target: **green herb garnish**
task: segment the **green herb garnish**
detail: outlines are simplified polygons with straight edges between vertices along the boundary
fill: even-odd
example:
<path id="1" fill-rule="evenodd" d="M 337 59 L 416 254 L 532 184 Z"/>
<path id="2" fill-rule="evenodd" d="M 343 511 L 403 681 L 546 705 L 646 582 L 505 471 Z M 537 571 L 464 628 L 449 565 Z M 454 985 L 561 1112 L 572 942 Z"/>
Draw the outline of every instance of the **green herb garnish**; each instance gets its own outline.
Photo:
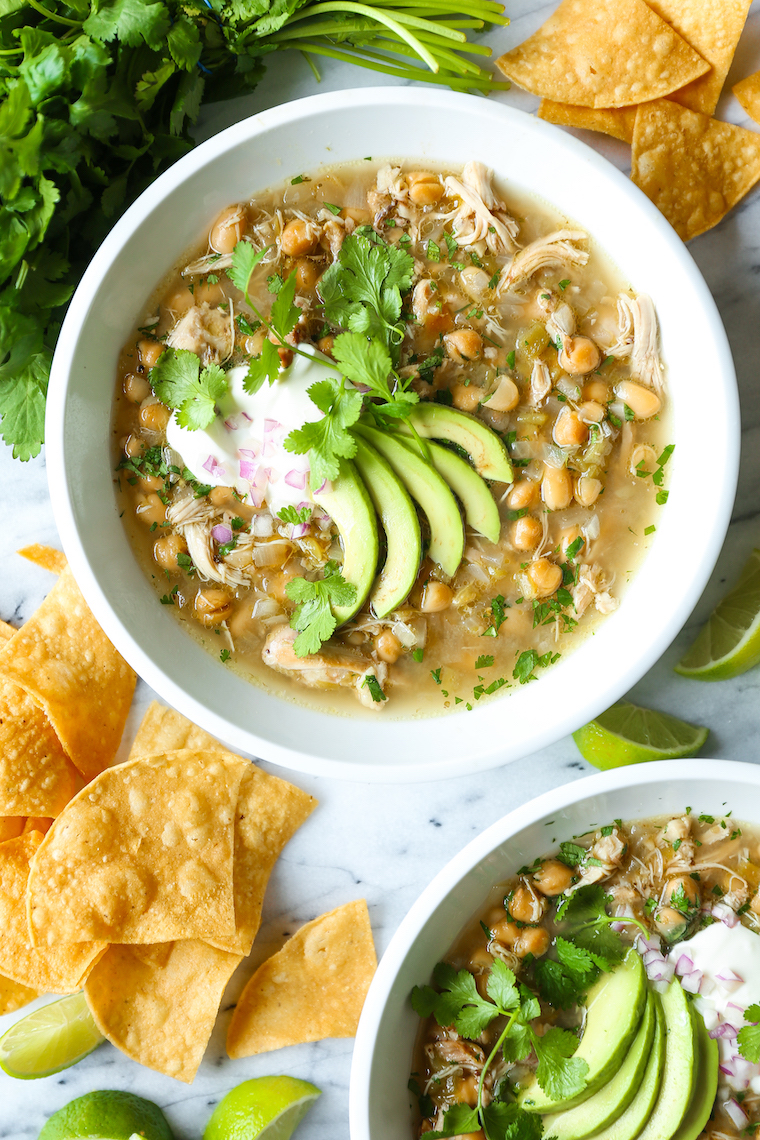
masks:
<path id="1" fill-rule="evenodd" d="M 286 595 L 298 604 L 290 623 L 291 627 L 299 632 L 292 647 L 296 656 L 303 657 L 316 653 L 324 642 L 328 641 L 335 629 L 337 623 L 331 607 L 352 605 L 356 599 L 356 586 L 345 581 L 336 562 L 328 561 L 325 566 L 323 580 L 311 581 L 304 578 L 294 578 L 286 585 Z"/>

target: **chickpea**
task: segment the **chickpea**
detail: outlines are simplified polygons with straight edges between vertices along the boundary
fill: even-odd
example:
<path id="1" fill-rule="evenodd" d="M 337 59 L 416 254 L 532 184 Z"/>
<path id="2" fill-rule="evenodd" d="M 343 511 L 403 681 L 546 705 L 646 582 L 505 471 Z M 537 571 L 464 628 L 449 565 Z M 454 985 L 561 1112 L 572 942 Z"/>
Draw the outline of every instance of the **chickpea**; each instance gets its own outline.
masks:
<path id="1" fill-rule="evenodd" d="M 601 354 L 597 346 L 590 338 L 582 336 L 576 336 L 566 339 L 558 357 L 558 363 L 560 368 L 573 375 L 579 375 L 594 371 L 598 366 L 601 360 Z"/>
<path id="2" fill-rule="evenodd" d="M 518 922 L 532 924 L 539 922 L 546 908 L 545 900 L 536 897 L 527 887 L 521 885 L 516 888 L 507 904 L 509 913 Z"/>
<path id="3" fill-rule="evenodd" d="M 303 220 L 296 218 L 287 223 L 283 229 L 280 238 L 280 248 L 285 255 L 298 258 L 314 252 L 317 244 L 317 235 L 314 227 Z"/>
<path id="4" fill-rule="evenodd" d="M 573 870 L 557 860 L 548 860 L 543 862 L 532 878 L 534 888 L 546 896 L 554 897 L 564 892 L 571 885 L 573 878 Z"/>
<path id="5" fill-rule="evenodd" d="M 195 303 L 194 293 L 186 285 L 182 285 L 163 301 L 161 306 L 164 312 L 176 317 L 186 313 Z"/>
<path id="6" fill-rule="evenodd" d="M 164 479 L 159 476 L 151 476 L 143 475 L 139 477 L 138 482 L 140 489 L 147 492 L 154 491 L 159 491 L 163 489 L 165 484 Z"/>
<path id="7" fill-rule="evenodd" d="M 558 445 L 564 447 L 577 446 L 585 443 L 588 437 L 588 427 L 571 408 L 564 407 L 560 412 L 555 423 L 553 431 L 553 438 Z"/>
<path id="8" fill-rule="evenodd" d="M 135 510 L 137 517 L 146 525 L 151 526 L 155 523 L 160 524 L 166 521 L 166 508 L 157 493 L 153 492 L 146 495 L 138 495 Z"/>
<path id="9" fill-rule="evenodd" d="M 317 347 L 324 355 L 331 356 L 333 351 L 334 337 L 331 335 L 322 336 L 317 343 Z"/>
<path id="10" fill-rule="evenodd" d="M 582 394 L 584 400 L 597 402 L 603 405 L 605 405 L 609 399 L 609 387 L 605 382 L 599 379 L 594 379 L 586 382 L 583 387 Z"/>
<path id="11" fill-rule="evenodd" d="M 513 410 L 520 403 L 520 392 L 517 386 L 509 376 L 502 376 L 496 389 L 484 403 L 484 406 L 496 411 L 505 412 Z"/>
<path id="12" fill-rule="evenodd" d="M 517 940 L 520 934 L 520 929 L 514 921 L 503 920 L 491 926 L 492 933 L 496 939 L 506 947 L 511 948 Z"/>
<path id="13" fill-rule="evenodd" d="M 512 526 L 510 534 L 510 541 L 517 550 L 526 551 L 536 548 L 541 539 L 544 530 L 539 520 L 533 516 L 526 516 L 515 521 Z"/>
<path id="14" fill-rule="evenodd" d="M 425 586 L 420 607 L 422 612 L 431 613 L 443 611 L 449 607 L 453 598 L 453 592 L 449 586 L 436 580 L 429 580 Z"/>
<path id="15" fill-rule="evenodd" d="M 228 621 L 228 627 L 232 636 L 235 641 L 241 640 L 249 636 L 255 632 L 256 625 L 250 602 L 244 602 L 236 608 Z"/>
<path id="16" fill-rule="evenodd" d="M 389 630 L 383 630 L 375 639 L 375 649 L 379 658 L 383 661 L 389 664 L 394 664 L 400 656 L 402 651 L 402 645 L 398 638 Z"/>
<path id="17" fill-rule="evenodd" d="M 135 458 L 142 454 L 144 449 L 144 445 L 141 439 L 134 435 L 130 435 L 122 442 L 122 447 L 126 456 L 130 458 Z"/>
<path id="18" fill-rule="evenodd" d="M 527 479 L 521 479 L 514 483 L 507 496 L 507 505 L 510 509 L 517 510 L 523 509 L 529 506 L 535 501 L 538 489 L 537 485 L 534 481 Z"/>
<path id="19" fill-rule="evenodd" d="M 123 384 L 123 391 L 128 400 L 133 403 L 140 403 L 151 395 L 151 389 L 147 379 L 141 376 L 130 373 L 124 377 Z"/>
<path id="20" fill-rule="evenodd" d="M 661 406 L 661 402 L 657 394 L 639 384 L 629 381 L 623 381 L 615 386 L 615 393 L 631 410 L 637 420 L 646 420 L 657 414 Z"/>
<path id="21" fill-rule="evenodd" d="M 564 468 L 555 468 L 545 463 L 541 487 L 542 498 L 547 507 L 552 511 L 566 509 L 570 504 L 573 494 L 572 480 L 568 471 Z"/>
<path id="22" fill-rule="evenodd" d="M 264 588 L 267 594 L 282 604 L 284 604 L 289 600 L 286 591 L 287 584 L 297 575 L 295 571 L 280 570 L 265 581 Z M 283 550 L 287 552 L 288 548 L 283 545 Z"/>
<path id="23" fill-rule="evenodd" d="M 668 907 L 662 907 L 655 912 L 654 919 L 655 926 L 660 934 L 664 937 L 666 941 L 671 941 L 680 936 L 685 930 L 688 924 L 687 919 L 675 909 Z"/>
<path id="24" fill-rule="evenodd" d="M 221 283 L 217 282 L 210 282 L 206 279 L 195 283 L 193 295 L 194 303 L 198 305 L 205 303 L 212 306 L 217 304 L 225 299 L 225 294 Z"/>
<path id="25" fill-rule="evenodd" d="M 198 591 L 194 603 L 194 607 L 196 615 L 202 624 L 208 628 L 219 624 L 227 619 L 231 614 L 233 609 L 232 600 L 225 590 L 214 587 L 206 587 Z"/>
<path id="26" fill-rule="evenodd" d="M 601 422 L 605 414 L 605 408 L 601 403 L 591 400 L 587 400 L 582 403 L 578 410 L 579 417 L 586 423 L 592 422 L 597 423 Z"/>
<path id="27" fill-rule="evenodd" d="M 566 529 L 561 533 L 559 543 L 560 552 L 563 558 L 567 559 L 569 547 L 581 537 L 581 532 L 579 526 L 574 526 Z M 581 543 L 579 550 L 583 550 L 584 543 Z"/>
<path id="28" fill-rule="evenodd" d="M 514 946 L 514 953 L 520 958 L 526 958 L 529 954 L 535 957 L 540 957 L 548 951 L 551 943 L 550 933 L 542 927 L 534 926 L 522 930 Z"/>
<path id="29" fill-rule="evenodd" d="M 439 202 L 443 196 L 444 188 L 439 177 L 436 174 L 418 171 L 407 174 L 407 182 L 409 189 L 409 197 L 414 204 L 421 207 L 433 205 Z"/>
<path id="30" fill-rule="evenodd" d="M 156 432 L 164 432 L 170 419 L 170 410 L 165 406 L 159 402 L 144 404 L 140 409 L 138 418 L 141 425 L 144 429 Z"/>
<path id="31" fill-rule="evenodd" d="M 343 207 L 339 216 L 345 220 L 350 220 L 354 222 L 356 226 L 371 224 L 373 219 L 370 211 L 364 208 L 352 207 Z"/>
<path id="32" fill-rule="evenodd" d="M 178 557 L 180 553 L 187 553 L 188 549 L 187 544 L 183 536 L 173 533 L 164 535 L 156 540 L 153 550 L 154 558 L 163 569 L 176 572 L 179 568 Z"/>
<path id="33" fill-rule="evenodd" d="M 247 218 L 245 208 L 239 205 L 228 207 L 221 212 L 212 226 L 209 237 L 209 243 L 212 249 L 219 254 L 231 254 L 238 242 L 242 239 Z"/>
<path id="34" fill-rule="evenodd" d="M 473 966 L 488 969 L 493 965 L 493 957 L 485 947 L 478 947 L 471 956 L 470 961 Z"/>
<path id="35" fill-rule="evenodd" d="M 232 487 L 221 486 L 217 486 L 212 488 L 208 496 L 211 503 L 217 507 L 237 507 L 238 500 Z"/>
<path id="36" fill-rule="evenodd" d="M 460 410 L 472 412 L 479 406 L 481 397 L 483 393 L 481 388 L 476 385 L 466 385 L 460 382 L 453 385 L 451 389 L 452 399 L 453 406 Z"/>
<path id="37" fill-rule="evenodd" d="M 603 488 L 602 482 L 598 479 L 586 476 L 582 476 L 576 479 L 574 493 L 577 502 L 584 507 L 591 507 L 597 500 Z"/>
<path id="38" fill-rule="evenodd" d="M 686 899 L 686 909 L 695 906 L 699 899 L 699 883 L 687 875 L 678 875 L 667 880 L 663 893 L 663 905 L 668 907 L 672 905 L 675 910 L 684 913 L 683 899 Z M 672 901 L 675 894 L 677 905 Z"/>
<path id="39" fill-rule="evenodd" d="M 137 348 L 141 365 L 145 368 L 150 369 L 155 366 L 160 356 L 164 350 L 164 345 L 158 341 L 147 339 L 143 339 L 138 342 Z"/>
<path id="40" fill-rule="evenodd" d="M 461 364 L 480 359 L 482 355 L 483 343 L 481 336 L 476 330 L 469 328 L 461 328 L 446 334 L 443 339 L 447 355 L 457 363 Z"/>
<path id="41" fill-rule="evenodd" d="M 296 267 L 296 283 L 297 289 L 308 292 L 313 291 L 321 275 L 318 265 L 314 262 L 304 258 L 297 260 Z"/>
<path id="42" fill-rule="evenodd" d="M 478 1131 L 470 1133 L 465 1133 L 461 1134 L 458 1140 L 485 1140 L 484 1132 L 482 1130 L 478 1130 Z"/>
<path id="43" fill-rule="evenodd" d="M 536 597 L 546 597 L 552 595 L 558 589 L 562 582 L 562 569 L 547 558 L 539 558 L 528 567 L 527 577 Z"/>
<path id="44" fill-rule="evenodd" d="M 478 1096 L 478 1077 L 473 1074 L 462 1078 L 457 1087 L 457 1098 L 459 1102 L 463 1102 L 473 1107 L 477 1104 Z"/>

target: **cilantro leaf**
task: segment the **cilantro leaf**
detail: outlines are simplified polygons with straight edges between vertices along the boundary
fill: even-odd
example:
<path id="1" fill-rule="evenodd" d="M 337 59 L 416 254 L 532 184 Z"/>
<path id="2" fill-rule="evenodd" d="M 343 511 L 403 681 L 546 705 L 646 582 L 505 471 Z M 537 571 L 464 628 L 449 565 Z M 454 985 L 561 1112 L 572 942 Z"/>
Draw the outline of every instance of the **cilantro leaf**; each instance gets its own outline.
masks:
<path id="1" fill-rule="evenodd" d="M 213 420 L 216 414 L 215 403 L 227 392 L 227 378 L 222 368 L 214 364 L 200 370 L 200 362 L 196 354 L 188 350 L 167 348 L 160 356 L 157 363 L 150 371 L 149 380 L 155 394 L 161 402 L 177 411 L 177 421 L 180 426 L 190 430 L 205 429 Z"/>
<path id="2" fill-rule="evenodd" d="M 553 1027 L 540 1037 L 533 1032 L 533 1046 L 538 1059 L 536 1078 L 543 1091 L 554 1100 L 563 1100 L 571 1098 L 581 1092 L 585 1085 L 588 1066 L 586 1060 L 572 1057 L 580 1041 L 571 1031 Z"/>
<path id="3" fill-rule="evenodd" d="M 562 922 L 575 944 L 588 952 L 595 964 L 604 970 L 612 970 L 624 957 L 624 947 L 619 935 L 612 930 L 610 924 L 616 920 L 606 914 L 606 904 L 611 900 L 600 884 L 590 884 L 579 888 L 557 907 L 557 921 Z"/>
<path id="4" fill-rule="evenodd" d="M 338 477 L 341 457 L 350 459 L 356 452 L 356 441 L 347 429 L 357 421 L 361 412 L 363 400 L 361 393 L 345 389 L 342 382 L 328 379 L 314 383 L 308 390 L 310 398 L 324 415 L 322 419 L 306 423 L 290 432 L 284 442 L 285 449 L 292 453 L 301 454 L 310 453 L 312 485 L 318 487 L 326 480 L 332 480 Z"/>
<path id="5" fill-rule="evenodd" d="M 320 278 L 319 291 L 324 303 L 326 319 L 331 323 L 368 337 L 381 339 L 389 348 L 397 350 L 400 337 L 397 327 L 401 311 L 401 292 L 410 289 L 414 267 L 414 259 L 401 248 L 355 233 L 345 238 L 338 257 Z"/>
<path id="6" fill-rule="evenodd" d="M 486 987 L 488 995 L 503 1010 L 510 1010 L 521 1004 L 514 974 L 501 960 L 496 960 L 491 968 Z"/>
<path id="7" fill-rule="evenodd" d="M 434 1011 L 435 1018 L 442 1027 L 453 1025 L 462 1036 L 472 1039 L 478 1038 L 483 1031 L 499 1014 L 499 1008 L 491 1002 L 481 997 L 477 989 L 473 975 L 465 969 L 458 971 L 446 963 L 439 963 L 434 970 L 434 980 L 443 991 L 439 996 Z"/>
<path id="8" fill-rule="evenodd" d="M 514 1103 L 505 1103 L 497 1100 L 482 1109 L 482 1116 L 487 1136 L 492 1140 L 540 1140 L 543 1134 L 543 1125 L 539 1115 L 526 1112 Z"/>
<path id="9" fill-rule="evenodd" d="M 337 624 L 331 605 L 344 606 L 352 604 L 356 599 L 356 586 L 345 581 L 341 574 L 337 563 L 329 560 L 325 566 L 323 579 L 313 582 L 303 578 L 292 579 L 286 586 L 286 592 L 289 598 L 298 604 L 290 623 L 291 627 L 300 634 L 294 641 L 293 649 L 296 656 L 303 657 L 317 652 L 323 643 L 329 639 Z"/>
<path id="10" fill-rule="evenodd" d="M 118 39 L 128 46 L 137 47 L 142 41 L 155 50 L 161 49 L 170 26 L 169 12 L 163 3 L 150 3 L 145 0 L 95 0 L 92 13 L 84 22 L 83 29 L 87 35 L 105 42 Z"/>
<path id="11" fill-rule="evenodd" d="M 535 964 L 534 973 L 539 990 L 543 999 L 558 1008 L 567 1009 L 580 1002 L 597 975 L 598 969 L 590 954 L 581 947 L 574 944 L 561 937 L 557 937 L 555 944 L 557 960 L 542 958 Z"/>
<path id="12" fill-rule="evenodd" d="M 267 252 L 266 248 L 256 251 L 250 243 L 245 241 L 240 241 L 236 245 L 232 255 L 232 262 L 227 271 L 227 275 L 233 283 L 243 294 L 247 296 L 251 277 L 255 268 L 262 260 Z"/>
<path id="13" fill-rule="evenodd" d="M 283 341 L 294 328 L 301 315 L 301 309 L 294 304 L 296 281 L 296 271 L 294 270 L 288 277 L 278 292 L 270 312 L 270 322 L 275 331 Z"/>
<path id="14" fill-rule="evenodd" d="M 521 1020 L 514 1020 L 502 1044 L 502 1051 L 505 1061 L 509 1064 L 524 1060 L 530 1055 L 533 1047 L 529 1028 Z"/>
<path id="15" fill-rule="evenodd" d="M 248 372 L 243 382 L 244 389 L 248 394 L 255 395 L 267 380 L 271 386 L 276 382 L 281 368 L 281 362 L 276 346 L 266 337 L 262 343 L 261 352 L 259 356 L 251 359 Z"/>
<path id="16" fill-rule="evenodd" d="M 294 525 L 299 525 L 308 522 L 312 514 L 312 508 L 308 506 L 301 507 L 300 509 L 292 505 L 286 505 L 277 512 L 277 517 L 282 521 Z"/>
<path id="17" fill-rule="evenodd" d="M 373 701 L 377 703 L 385 701 L 388 699 L 382 688 L 376 675 L 369 673 L 365 677 L 361 687 L 367 687 L 369 691 Z"/>
<path id="18" fill-rule="evenodd" d="M 480 1128 L 478 1110 L 463 1103 L 458 1103 L 453 1105 L 444 1112 L 443 1127 L 440 1131 L 433 1131 L 426 1133 L 430 1140 L 437 1140 L 437 1138 L 460 1136 L 479 1131 Z"/>
<path id="19" fill-rule="evenodd" d="M 760 1004 L 753 1004 L 746 1009 L 744 1015 L 745 1019 L 749 1024 L 740 1029 L 737 1038 L 739 1051 L 744 1058 L 756 1064 L 760 1061 L 760 1023 Z"/>

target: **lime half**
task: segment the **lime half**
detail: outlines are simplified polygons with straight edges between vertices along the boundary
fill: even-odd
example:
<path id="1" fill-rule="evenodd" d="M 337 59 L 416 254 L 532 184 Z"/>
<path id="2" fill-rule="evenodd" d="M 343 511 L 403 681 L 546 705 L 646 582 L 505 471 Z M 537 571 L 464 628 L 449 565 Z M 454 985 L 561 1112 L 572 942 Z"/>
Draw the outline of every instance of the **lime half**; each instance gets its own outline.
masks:
<path id="1" fill-rule="evenodd" d="M 94 1022 L 83 993 L 76 993 L 51 1003 L 32 1012 L 15 1023 L 0 1039 L 0 1067 L 10 1076 L 21 1079 L 33 1079 L 49 1076 L 75 1064 L 97 1047 L 104 1039 Z"/>
<path id="2" fill-rule="evenodd" d="M 709 729 L 692 725 L 668 714 L 640 707 L 626 701 L 621 701 L 575 732 L 573 738 L 584 759 L 596 767 L 603 770 L 642 762 L 691 756 L 701 748 L 708 736 Z"/>
<path id="3" fill-rule="evenodd" d="M 233 1088 L 217 1105 L 204 1131 L 204 1140 L 289 1140 L 293 1132 L 321 1092 L 317 1087 L 307 1082 L 286 1076 L 270 1076 L 249 1080 Z"/>
<path id="4" fill-rule="evenodd" d="M 675 668 L 682 675 L 702 680 L 721 680 L 735 677 L 760 663 L 760 549 L 754 549 L 736 586 L 717 607 L 691 647 Z"/>
<path id="5" fill-rule="evenodd" d="M 171 1131 L 161 1109 L 153 1103 L 131 1093 L 117 1090 L 102 1090 L 88 1093 L 72 1101 L 53 1115 L 44 1126 L 37 1140 L 144 1140 L 173 1140 Z"/>

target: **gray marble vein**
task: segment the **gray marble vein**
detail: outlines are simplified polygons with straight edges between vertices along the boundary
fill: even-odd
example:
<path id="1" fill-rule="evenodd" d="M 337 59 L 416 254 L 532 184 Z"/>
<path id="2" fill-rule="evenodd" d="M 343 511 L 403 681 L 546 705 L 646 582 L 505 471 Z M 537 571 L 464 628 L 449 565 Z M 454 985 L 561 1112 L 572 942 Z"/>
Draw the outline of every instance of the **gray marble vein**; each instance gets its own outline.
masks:
<path id="1" fill-rule="evenodd" d="M 316 1082 L 324 1094 L 300 1129 L 302 1140 L 344 1140 L 348 1136 L 347 1095 L 352 1042 L 328 1041 L 234 1062 L 224 1056 L 224 1034 L 232 1006 L 252 968 L 302 923 L 352 898 L 367 897 L 378 950 L 381 954 L 410 905 L 435 873 L 471 838 L 510 809 L 547 790 L 589 774 L 570 737 L 505 769 L 436 784 L 381 787 L 297 777 L 296 782 L 320 799 L 320 807 L 291 843 L 274 871 L 267 895 L 262 929 L 253 957 L 241 966 L 228 988 L 212 1042 L 195 1083 L 189 1087 L 134 1065 L 106 1044 L 75 1068 L 30 1085 L 0 1074 L 0 1140 L 34 1140 L 48 1115 L 71 1099 L 95 1088 L 126 1088 L 161 1103 L 179 1139 L 198 1140 L 213 1105 L 227 1089 L 252 1076 L 284 1072 Z M 758 762 L 760 669 L 723 684 L 702 684 L 677 677 L 672 668 L 709 612 L 734 580 L 747 554 L 760 540 L 760 191 L 756 189 L 721 225 L 689 247 L 719 306 L 737 363 L 743 415 L 742 464 L 734 518 L 712 578 L 684 629 L 653 669 L 632 689 L 632 699 L 711 727 L 706 754 Z M 0 617 L 17 624 L 26 619 L 51 587 L 51 576 L 14 556 L 19 547 L 31 542 L 59 543 L 47 492 L 44 457 L 21 466 L 0 446 Z M 248 114 L 315 92 L 397 82 L 345 65 L 321 61 L 322 84 L 317 88 L 306 62 L 292 52 L 275 59 L 265 79 L 250 97 L 206 111 L 198 134 L 204 138 Z M 534 31 L 554 6 L 553 0 L 509 0 L 510 28 L 490 31 L 486 38 L 498 55 Z M 726 87 L 760 66 L 760 0 L 755 1 Z M 576 132 L 622 170 L 629 164 L 629 148 L 602 136 Z M 152 693 L 141 683 L 125 735 L 122 758 Z M 532 112 L 539 101 L 515 89 L 493 97 Z M 719 116 L 749 126 L 738 103 L 728 94 L 719 105 Z M 705 464 L 710 465 L 709 406 L 704 423 Z M 21 1015 L 0 1017 L 0 1033 Z"/>

